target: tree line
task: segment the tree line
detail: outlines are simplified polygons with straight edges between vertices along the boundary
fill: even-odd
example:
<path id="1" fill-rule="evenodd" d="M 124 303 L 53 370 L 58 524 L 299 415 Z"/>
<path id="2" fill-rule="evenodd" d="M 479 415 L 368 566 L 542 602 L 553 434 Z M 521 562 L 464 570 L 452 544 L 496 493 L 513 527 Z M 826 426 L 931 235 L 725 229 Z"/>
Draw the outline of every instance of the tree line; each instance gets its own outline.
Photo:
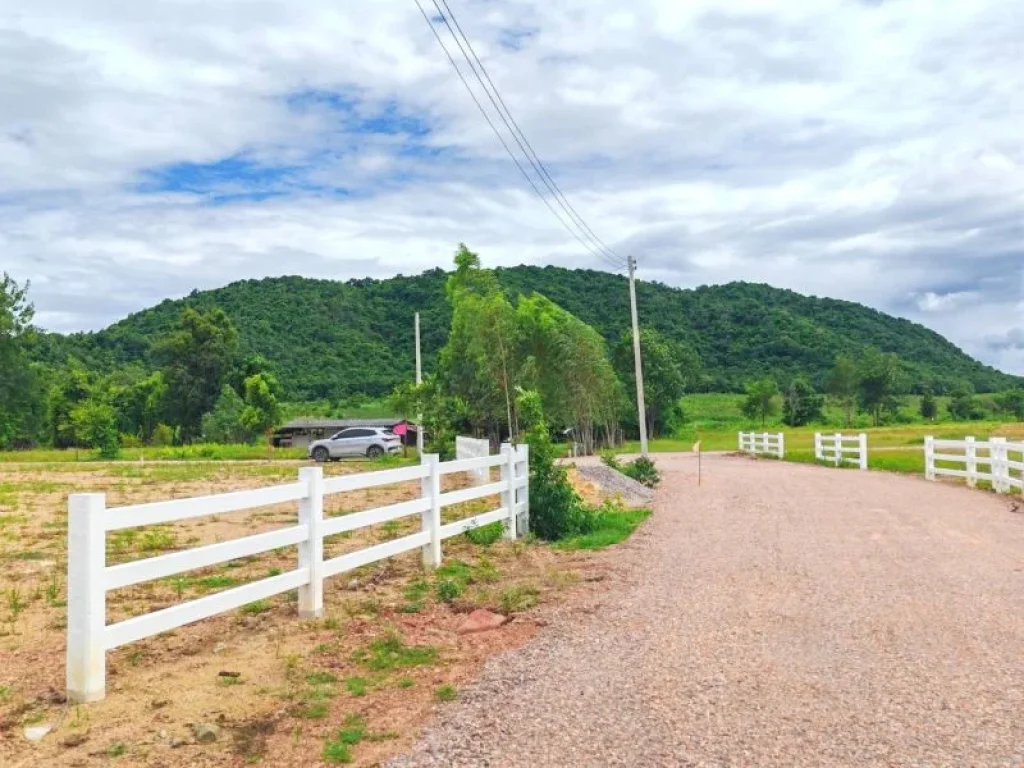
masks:
<path id="1" fill-rule="evenodd" d="M 189 443 L 201 438 L 214 442 L 250 442 L 270 430 L 280 420 L 280 385 L 263 358 L 241 355 L 236 328 L 220 308 L 203 312 L 185 307 L 175 328 L 153 343 L 154 371 L 135 365 L 121 367 L 103 376 L 72 355 L 60 364 L 31 362 L 28 351 L 36 331 L 32 325 L 34 310 L 28 296 L 28 284 L 18 284 L 5 272 L 0 280 L 0 418 L 0 448 L 25 447 L 41 444 L 59 448 L 82 447 L 98 449 L 103 456 L 116 456 L 121 444 L 156 444 Z"/>
<path id="2" fill-rule="evenodd" d="M 632 337 L 625 333 L 609 351 L 605 340 L 596 330 L 540 293 L 519 294 L 513 304 L 502 289 L 493 270 L 483 269 L 479 256 L 461 244 L 445 289 L 452 316 L 449 338 L 438 355 L 436 368 L 420 386 L 407 385 L 397 389 L 394 402 L 406 415 L 423 414 L 426 433 L 439 451 L 449 452 L 455 433 L 474 433 L 496 441 L 522 432 L 518 402 L 521 391 L 535 392 L 542 406 L 544 423 L 555 432 L 563 432 L 589 454 L 600 444 L 614 444 L 637 427 Z M 692 348 L 669 339 L 647 327 L 640 334 L 645 367 L 648 427 L 652 435 L 672 432 L 682 416 L 679 399 L 700 376 L 700 359 Z"/>
<path id="3" fill-rule="evenodd" d="M 905 421 L 902 411 L 905 403 L 901 395 L 909 390 L 904 370 L 898 355 L 869 352 L 857 358 L 850 356 L 839 356 L 825 379 L 823 391 L 818 391 L 806 377 L 796 376 L 782 389 L 773 377 L 764 377 L 748 383 L 742 408 L 744 415 L 763 424 L 781 411 L 784 425 L 798 427 L 823 421 L 826 396 L 830 396 L 843 411 L 846 427 L 852 426 L 855 412 L 869 414 L 875 426 Z M 1016 387 L 994 395 L 987 410 L 969 381 L 963 381 L 949 395 L 948 416 L 955 421 L 979 420 L 993 413 L 1024 422 L 1024 388 Z M 938 397 L 930 388 L 924 388 L 920 402 L 920 417 L 933 422 L 940 416 Z"/>

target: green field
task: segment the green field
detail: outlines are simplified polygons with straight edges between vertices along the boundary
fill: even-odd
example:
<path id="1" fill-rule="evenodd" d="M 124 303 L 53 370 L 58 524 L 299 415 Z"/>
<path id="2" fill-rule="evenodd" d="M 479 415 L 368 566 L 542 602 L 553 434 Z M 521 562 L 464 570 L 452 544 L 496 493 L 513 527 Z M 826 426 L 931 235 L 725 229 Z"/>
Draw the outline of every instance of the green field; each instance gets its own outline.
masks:
<path id="1" fill-rule="evenodd" d="M 690 451 L 699 439 L 703 451 L 725 451 L 737 449 L 738 431 L 753 431 L 784 432 L 786 441 L 786 461 L 814 463 L 814 432 L 868 433 L 869 446 L 869 468 L 877 470 L 924 474 L 923 446 L 925 437 L 930 435 L 940 439 L 962 439 L 967 436 L 985 439 L 991 436 L 1024 439 L 1024 423 L 1009 423 L 997 420 L 962 422 L 938 420 L 933 423 L 922 423 L 918 414 L 916 423 L 871 428 L 868 416 L 859 413 L 852 428 L 844 428 L 842 411 L 830 406 L 826 408 L 826 424 L 796 428 L 786 427 L 778 417 L 770 418 L 764 426 L 743 416 L 741 409 L 744 396 L 737 394 L 696 394 L 682 399 L 687 422 L 676 437 L 652 439 L 648 448 L 653 452 Z M 903 411 L 907 419 L 918 413 L 920 397 L 906 396 Z M 639 443 L 627 442 L 620 451 L 626 453 L 639 452 Z M 940 413 L 947 414 L 946 399 L 940 398 Z"/>

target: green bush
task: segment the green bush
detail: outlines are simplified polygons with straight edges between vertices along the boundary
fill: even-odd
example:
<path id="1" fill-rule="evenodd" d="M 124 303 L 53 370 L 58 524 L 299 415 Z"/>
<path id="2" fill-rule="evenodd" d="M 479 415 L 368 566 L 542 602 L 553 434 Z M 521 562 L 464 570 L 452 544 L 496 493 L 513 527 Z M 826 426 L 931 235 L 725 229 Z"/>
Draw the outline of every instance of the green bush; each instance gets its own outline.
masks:
<path id="1" fill-rule="evenodd" d="M 552 541 L 589 532 L 595 526 L 594 515 L 585 505 L 568 480 L 567 469 L 555 464 L 555 451 L 544 419 L 539 393 L 521 390 L 517 398 L 517 404 L 521 423 L 527 426 L 526 440 L 530 448 L 530 530 L 539 538 Z"/>
<path id="2" fill-rule="evenodd" d="M 498 522 L 480 527 L 467 530 L 465 534 L 466 538 L 476 545 L 486 547 L 493 545 L 502 537 L 503 531 L 503 523 Z"/>
<path id="3" fill-rule="evenodd" d="M 622 472 L 629 477 L 649 488 L 656 488 L 660 481 L 660 474 L 657 469 L 655 463 L 647 457 L 641 457 L 622 466 Z"/>

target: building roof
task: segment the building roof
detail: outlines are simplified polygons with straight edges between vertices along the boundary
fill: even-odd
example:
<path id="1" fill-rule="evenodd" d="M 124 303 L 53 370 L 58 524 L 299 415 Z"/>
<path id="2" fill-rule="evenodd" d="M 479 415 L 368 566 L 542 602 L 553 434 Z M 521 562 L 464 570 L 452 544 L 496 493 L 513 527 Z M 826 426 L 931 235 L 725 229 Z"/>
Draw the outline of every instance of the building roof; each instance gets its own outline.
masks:
<path id="1" fill-rule="evenodd" d="M 322 429 L 342 429 L 352 427 L 392 427 L 408 420 L 394 417 L 393 418 L 359 419 L 302 418 L 291 421 L 281 426 L 278 431 L 289 430 Z"/>

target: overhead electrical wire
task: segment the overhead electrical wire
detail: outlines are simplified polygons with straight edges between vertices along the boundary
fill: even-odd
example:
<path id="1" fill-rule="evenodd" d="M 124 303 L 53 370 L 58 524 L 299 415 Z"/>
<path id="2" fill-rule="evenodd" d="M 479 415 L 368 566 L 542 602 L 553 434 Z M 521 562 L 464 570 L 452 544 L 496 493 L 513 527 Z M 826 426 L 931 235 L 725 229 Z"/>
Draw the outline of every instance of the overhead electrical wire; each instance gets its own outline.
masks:
<path id="1" fill-rule="evenodd" d="M 432 0 L 438 14 L 452 35 L 470 68 L 529 163 L 558 205 L 572 224 L 566 221 L 541 189 L 512 149 L 469 83 L 420 0 L 414 0 L 420 12 L 465 88 L 492 131 L 529 185 L 565 229 L 592 255 L 598 258 L 616 271 L 626 268 L 626 261 L 618 256 L 601 241 L 571 205 L 541 161 L 515 121 L 465 35 L 462 36 L 473 57 L 466 50 L 448 19 L 449 14 L 461 34 L 462 30 L 446 2 L 447 16 L 436 0 Z M 494 90 L 494 96 L 481 76 L 481 71 Z M 473 60 L 481 67 L 478 71 Z"/>
<path id="2" fill-rule="evenodd" d="M 442 12 L 437 0 L 431 0 L 455 40 L 474 73 L 502 120 L 539 177 L 567 214 L 593 244 L 607 257 L 605 261 L 618 268 L 626 267 L 626 260 L 621 258 L 599 238 L 572 205 L 536 152 L 514 117 L 472 44 L 446 0 L 439 0 L 444 7 Z M 488 81 L 485 86 L 481 75 Z M 464 41 L 466 48 L 461 45 Z"/>

